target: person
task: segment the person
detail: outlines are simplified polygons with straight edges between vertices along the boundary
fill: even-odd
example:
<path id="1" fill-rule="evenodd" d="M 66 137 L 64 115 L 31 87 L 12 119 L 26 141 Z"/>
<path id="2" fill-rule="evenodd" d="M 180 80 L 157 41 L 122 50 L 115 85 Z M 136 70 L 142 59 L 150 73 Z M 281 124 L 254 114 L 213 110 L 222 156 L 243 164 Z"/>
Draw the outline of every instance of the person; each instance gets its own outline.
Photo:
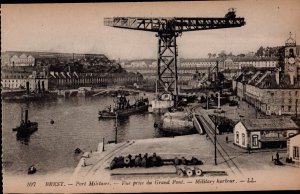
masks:
<path id="1" fill-rule="evenodd" d="M 207 133 L 206 135 L 206 139 L 210 138 L 209 137 Z"/>
<path id="2" fill-rule="evenodd" d="M 228 136 L 226 136 L 226 143 L 228 143 Z"/>
<path id="3" fill-rule="evenodd" d="M 279 161 L 279 154 L 280 153 L 276 152 L 276 160 Z"/>
<path id="4" fill-rule="evenodd" d="M 252 153 L 250 151 L 251 148 L 249 144 L 247 144 L 247 145 L 248 154 Z"/>
<path id="5" fill-rule="evenodd" d="M 83 162 L 82 167 L 85 167 L 86 166 L 85 159 L 83 159 Z"/>

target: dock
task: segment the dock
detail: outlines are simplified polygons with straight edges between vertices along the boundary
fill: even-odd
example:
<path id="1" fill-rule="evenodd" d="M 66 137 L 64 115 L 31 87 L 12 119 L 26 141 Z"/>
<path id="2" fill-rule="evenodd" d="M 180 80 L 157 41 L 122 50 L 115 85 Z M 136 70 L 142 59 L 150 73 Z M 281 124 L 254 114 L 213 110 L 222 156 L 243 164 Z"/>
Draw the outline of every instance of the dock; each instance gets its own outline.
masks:
<path id="1" fill-rule="evenodd" d="M 83 157 L 80 161 L 73 174 L 73 177 L 89 177 L 100 176 L 103 178 L 110 178 L 111 175 L 125 175 L 136 176 L 148 174 L 161 176 L 162 174 L 175 177 L 176 175 L 176 168 L 170 165 L 166 166 L 150 168 L 144 169 L 146 168 L 138 167 L 126 168 L 110 170 L 108 168 L 113 158 L 119 156 L 125 156 L 129 154 L 133 156 L 139 154 L 144 154 L 147 152 L 149 156 L 154 153 L 163 158 L 185 157 L 187 159 L 191 159 L 193 156 L 205 163 L 200 168 L 204 171 L 213 171 L 217 172 L 224 171 L 229 171 L 225 163 L 215 166 L 212 159 L 213 153 L 213 145 L 202 135 L 195 134 L 191 135 L 172 137 L 158 138 L 138 140 L 133 140 L 116 144 L 105 144 L 105 151 L 102 152 L 102 143 L 99 144 L 97 151 L 89 153 L 89 157 Z M 84 161 L 87 166 L 82 166 Z"/>

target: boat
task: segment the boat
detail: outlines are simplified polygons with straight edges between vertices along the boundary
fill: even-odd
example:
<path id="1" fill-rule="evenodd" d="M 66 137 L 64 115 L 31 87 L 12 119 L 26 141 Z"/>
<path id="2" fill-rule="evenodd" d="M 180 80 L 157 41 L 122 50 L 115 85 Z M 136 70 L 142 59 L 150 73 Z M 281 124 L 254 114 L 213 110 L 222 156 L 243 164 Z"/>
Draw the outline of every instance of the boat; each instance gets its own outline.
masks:
<path id="1" fill-rule="evenodd" d="M 28 174 L 32 174 L 36 173 L 37 170 L 34 165 L 31 165 L 28 169 Z"/>
<path id="2" fill-rule="evenodd" d="M 116 116 L 121 117 L 126 117 L 136 113 L 143 112 L 144 112 L 148 110 L 149 102 L 148 98 L 141 98 L 136 100 L 134 104 L 130 105 L 129 100 L 126 99 L 125 95 L 118 95 L 115 102 L 115 107 L 113 108 L 110 106 L 107 108 L 101 111 L 99 111 L 99 119 L 102 118 L 116 118 Z"/>
<path id="3" fill-rule="evenodd" d="M 16 131 L 17 133 L 17 137 L 25 137 L 29 136 L 34 132 L 38 130 L 38 123 L 36 122 L 32 122 L 29 120 L 28 119 L 28 110 L 25 110 L 25 119 L 23 119 L 23 111 L 21 111 L 21 119 L 20 126 L 17 127 L 12 129 L 12 131 Z"/>

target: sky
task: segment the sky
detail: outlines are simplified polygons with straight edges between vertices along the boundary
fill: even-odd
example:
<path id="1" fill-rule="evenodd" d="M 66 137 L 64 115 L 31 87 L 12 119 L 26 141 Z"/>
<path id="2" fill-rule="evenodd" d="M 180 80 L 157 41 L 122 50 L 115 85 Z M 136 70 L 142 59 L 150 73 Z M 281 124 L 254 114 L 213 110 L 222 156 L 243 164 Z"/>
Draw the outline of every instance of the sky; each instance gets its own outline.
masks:
<path id="1" fill-rule="evenodd" d="M 195 2 L 123 3 L 52 4 L 2 5 L 1 12 L 1 51 L 46 51 L 55 52 L 104 54 L 111 59 L 131 59 L 156 58 L 158 41 L 153 32 L 149 32 L 121 29 L 104 26 L 103 21 L 104 17 L 112 17 L 116 16 L 129 17 L 223 17 L 231 7 L 236 8 L 238 17 L 244 17 L 246 22 L 245 26 L 238 28 L 211 30 L 204 31 L 186 32 L 177 39 L 179 57 L 188 58 L 196 58 L 207 57 L 209 53 L 219 53 L 223 50 L 237 54 L 256 50 L 261 46 L 283 46 L 291 31 L 299 45 L 300 41 L 300 0 L 279 0 L 275 1 L 261 0 L 247 0 L 245 1 L 207 1 Z"/>

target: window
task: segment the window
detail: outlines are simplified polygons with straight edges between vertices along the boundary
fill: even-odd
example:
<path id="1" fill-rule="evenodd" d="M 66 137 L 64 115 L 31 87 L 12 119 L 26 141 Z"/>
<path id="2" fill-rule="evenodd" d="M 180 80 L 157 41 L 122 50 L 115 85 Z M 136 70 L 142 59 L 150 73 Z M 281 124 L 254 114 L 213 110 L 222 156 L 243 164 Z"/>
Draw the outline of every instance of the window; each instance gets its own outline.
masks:
<path id="1" fill-rule="evenodd" d="M 258 135 L 253 135 L 252 138 L 252 145 L 253 147 L 257 147 L 258 145 Z"/>
<path id="2" fill-rule="evenodd" d="M 288 111 L 291 111 L 291 106 L 288 106 Z"/>
<path id="3" fill-rule="evenodd" d="M 239 143 L 239 132 L 237 130 L 236 135 L 236 143 Z"/>
<path id="4" fill-rule="evenodd" d="M 243 132 L 242 137 L 242 145 L 245 145 L 245 134 Z"/>
<path id="5" fill-rule="evenodd" d="M 299 158 L 299 147 L 297 146 L 293 146 L 293 158 L 298 160 Z"/>

